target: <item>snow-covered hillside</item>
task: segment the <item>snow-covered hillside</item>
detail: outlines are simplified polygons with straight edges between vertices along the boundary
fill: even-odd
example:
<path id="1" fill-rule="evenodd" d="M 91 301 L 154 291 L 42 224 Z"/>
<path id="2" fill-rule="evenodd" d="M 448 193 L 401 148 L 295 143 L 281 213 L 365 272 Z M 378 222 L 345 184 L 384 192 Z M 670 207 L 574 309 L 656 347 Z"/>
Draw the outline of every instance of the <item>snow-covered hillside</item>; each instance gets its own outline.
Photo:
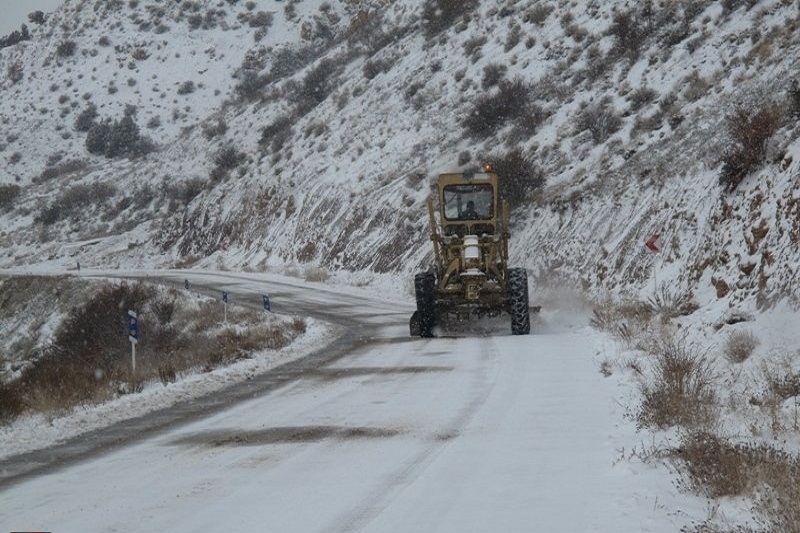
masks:
<path id="1" fill-rule="evenodd" d="M 517 151 L 543 169 L 547 185 L 516 199 L 511 257 L 534 272 L 534 284 L 567 281 L 647 296 L 658 284 L 695 297 L 700 304 L 763 305 L 785 297 L 796 300 L 798 138 L 790 87 L 798 69 L 798 7 L 783 0 L 627 4 L 623 2 L 464 2 L 451 14 L 447 2 L 345 0 L 129 2 L 68 0 L 42 24 L 30 27 L 31 39 L 0 50 L 3 129 L 1 183 L 20 186 L 2 210 L 2 266 L 48 261 L 58 264 L 131 265 L 209 264 L 220 267 L 280 269 L 310 263 L 333 271 L 396 272 L 406 278 L 429 259 L 425 205 L 433 175 Z M 753 111 L 772 105 L 784 118 L 770 137 L 766 156 L 733 192 L 717 184 L 730 141 L 727 118 L 739 107 Z M 87 124 L 120 125 L 128 115 L 145 139 L 114 158 L 87 151 Z M 525 91 L 523 117 L 507 109 L 499 126 L 478 106 L 515 79 Z M 646 255 L 642 241 L 653 233 L 662 234 L 663 254 Z"/>

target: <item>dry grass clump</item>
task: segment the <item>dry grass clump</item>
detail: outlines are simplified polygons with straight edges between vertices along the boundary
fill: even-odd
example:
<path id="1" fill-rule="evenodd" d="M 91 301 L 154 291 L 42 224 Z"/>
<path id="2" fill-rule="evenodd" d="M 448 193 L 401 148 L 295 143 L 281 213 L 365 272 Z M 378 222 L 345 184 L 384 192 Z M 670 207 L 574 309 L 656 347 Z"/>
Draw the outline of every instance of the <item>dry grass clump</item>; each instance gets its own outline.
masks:
<path id="1" fill-rule="evenodd" d="M 785 123 L 786 113 L 782 107 L 774 103 L 768 103 L 759 108 L 736 107 L 726 119 L 726 127 L 729 141 L 729 145 L 723 157 L 723 164 L 719 177 L 719 183 L 729 191 L 734 190 L 745 177 L 759 165 L 766 160 L 768 141 L 777 130 Z"/>
<path id="2" fill-rule="evenodd" d="M 173 289 L 164 291 L 142 283 L 105 285 L 83 304 L 74 307 L 58 329 L 51 344 L 42 348 L 42 355 L 14 381 L 0 385 L 0 423 L 8 423 L 25 412 L 60 413 L 77 405 L 100 403 L 121 394 L 141 391 L 147 382 L 158 380 L 165 385 L 176 382 L 182 373 L 195 369 L 210 370 L 251 356 L 255 351 L 283 348 L 305 330 L 305 321 L 300 318 L 285 321 L 272 315 L 232 308 L 228 310 L 228 323 L 223 324 L 223 307 L 217 302 L 206 301 L 192 306 L 183 293 Z M 128 309 L 139 313 L 139 340 L 136 351 L 136 374 L 132 373 L 130 344 L 127 333 Z"/>
<path id="3" fill-rule="evenodd" d="M 708 425 L 715 419 L 717 412 L 717 396 L 712 385 L 714 377 L 710 361 L 701 350 L 679 339 L 667 337 L 659 340 L 651 348 L 651 355 L 655 358 L 653 382 L 643 385 L 643 401 L 637 418 L 640 427 L 654 427 L 662 429 L 678 425 L 686 427 L 696 427 Z"/>
<path id="4" fill-rule="evenodd" d="M 752 332 L 746 331 L 738 331 L 730 334 L 724 344 L 724 352 L 728 360 L 734 363 L 741 363 L 748 359 L 752 354 L 759 343 L 758 339 Z"/>
<path id="5" fill-rule="evenodd" d="M 731 496 L 743 496 L 755 498 L 759 519 L 766 527 L 765 531 L 777 531 L 791 533 L 800 532 L 800 458 L 767 444 L 735 443 L 706 431 L 695 431 L 687 434 L 679 447 L 670 450 L 669 455 L 679 461 L 688 487 L 712 498 Z"/>
<path id="6" fill-rule="evenodd" d="M 794 397 L 800 396 L 800 373 L 793 371 L 789 364 L 785 364 L 779 365 L 771 365 L 765 364 L 762 368 L 762 375 L 767 387 L 766 394 L 767 405 L 776 405 Z"/>
<path id="7" fill-rule="evenodd" d="M 312 282 L 324 282 L 328 280 L 330 276 L 328 271 L 326 268 L 314 265 L 308 265 L 304 270 L 304 280 Z"/>
<path id="8" fill-rule="evenodd" d="M 647 300 L 654 314 L 660 315 L 664 321 L 669 319 L 676 318 L 680 316 L 688 316 L 698 309 L 698 305 L 694 300 L 692 292 L 673 291 L 668 287 L 663 285 Z"/>
<path id="9" fill-rule="evenodd" d="M 592 310 L 593 315 L 589 324 L 596 329 L 607 332 L 619 338 L 631 346 L 638 344 L 644 333 L 649 327 L 653 314 L 652 308 L 644 302 L 633 300 L 627 300 L 620 302 L 616 302 L 610 299 L 606 299 L 595 304 Z"/>

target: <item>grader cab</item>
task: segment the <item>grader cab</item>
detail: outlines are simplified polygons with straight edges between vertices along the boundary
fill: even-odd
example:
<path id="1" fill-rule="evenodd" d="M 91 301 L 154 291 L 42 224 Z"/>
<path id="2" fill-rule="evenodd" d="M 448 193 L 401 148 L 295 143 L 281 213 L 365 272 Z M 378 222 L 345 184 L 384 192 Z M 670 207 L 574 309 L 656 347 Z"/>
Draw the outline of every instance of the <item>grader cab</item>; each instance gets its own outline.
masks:
<path id="1" fill-rule="evenodd" d="M 416 274 L 414 282 L 417 308 L 410 321 L 411 336 L 432 337 L 435 327 L 457 321 L 461 322 L 487 316 L 509 315 L 511 320 L 511 332 L 515 335 L 529 334 L 530 330 L 527 273 L 525 268 L 508 268 L 509 210 L 507 202 L 499 199 L 498 176 L 487 165 L 482 172 L 440 174 L 438 179 L 436 197 L 428 202 L 431 236 L 434 250 L 434 263 L 430 270 Z"/>

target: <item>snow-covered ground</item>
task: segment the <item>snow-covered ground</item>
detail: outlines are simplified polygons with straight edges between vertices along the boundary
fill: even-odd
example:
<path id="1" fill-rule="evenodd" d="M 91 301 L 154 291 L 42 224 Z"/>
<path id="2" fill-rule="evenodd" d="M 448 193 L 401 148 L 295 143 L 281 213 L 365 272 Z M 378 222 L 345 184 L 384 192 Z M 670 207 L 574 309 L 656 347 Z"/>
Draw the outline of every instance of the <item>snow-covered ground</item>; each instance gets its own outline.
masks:
<path id="1" fill-rule="evenodd" d="M 598 370 L 607 338 L 582 324 L 558 324 L 555 318 L 545 332 L 526 337 L 409 339 L 389 336 L 268 395 L 243 403 L 203 421 L 175 428 L 131 446 L 7 488 L 0 499 L 0 527 L 11 530 L 104 531 L 258 529 L 289 531 L 482 531 L 617 532 L 622 531 L 671 532 L 706 515 L 702 499 L 676 491 L 670 470 L 661 464 L 650 465 L 626 459 L 641 437 L 624 414 L 634 390 L 612 376 L 606 379 Z"/>
<path id="2" fill-rule="evenodd" d="M 527 196 L 513 216 L 511 259 L 531 272 L 532 304 L 544 304 L 546 324 L 530 339 L 450 340 L 396 344 L 357 356 L 403 364 L 420 357 L 447 360 L 453 371 L 405 375 L 397 380 L 431 402 L 431 419 L 414 425 L 416 399 L 391 388 L 408 405 L 409 429 L 382 439 L 320 441 L 184 453 L 186 445 L 170 448 L 171 434 L 61 472 L 58 487 L 36 479 L 5 491 L 0 502 L 0 527 L 10 515 L 26 520 L 48 509 L 73 526 L 88 516 L 101 530 L 150 517 L 150 525 L 178 525 L 178 499 L 201 507 L 203 489 L 231 505 L 242 500 L 241 520 L 259 519 L 249 496 L 278 502 L 268 510 L 287 524 L 327 530 L 398 529 L 421 507 L 419 529 L 452 530 L 465 515 L 486 530 L 481 504 L 498 500 L 481 490 L 528 483 L 531 493 L 575 489 L 574 509 L 592 509 L 596 497 L 618 530 L 674 530 L 701 514 L 693 497 L 675 494 L 664 467 L 620 460 L 644 440 L 673 439 L 674 433 L 635 433 L 628 422 L 652 359 L 633 343 L 613 341 L 586 328 L 586 311 L 557 312 L 563 300 L 542 301 L 549 286 L 570 285 L 594 298 L 687 299 L 699 305 L 697 312 L 677 320 L 677 331 L 712 360 L 724 406 L 719 431 L 726 436 L 798 449 L 798 397 L 787 399 L 772 412 L 749 403 L 764 395 L 764 369 L 798 374 L 798 265 L 800 146 L 796 116 L 788 116 L 769 140 L 765 158 L 732 193 L 717 183 L 723 156 L 731 145 L 725 122 L 736 106 L 790 108 L 787 86 L 798 71 L 798 10 L 792 1 L 656 3 L 645 24 L 645 2 L 481 2 L 472 17 L 427 37 L 419 0 L 365 1 L 126 2 L 107 12 L 102 1 L 70 0 L 43 26 L 32 27 L 34 39 L 0 50 L 0 117 L 7 132 L 0 139 L 0 186 L 19 186 L 18 195 L 0 209 L 0 265 L 22 271 L 97 266 L 147 276 L 156 265 L 301 272 L 308 265 L 331 275 L 331 281 L 292 293 L 305 308 L 318 302 L 329 317 L 348 294 L 381 295 L 390 301 L 363 308 L 354 321 L 385 322 L 388 308 L 404 315 L 412 272 L 426 267 L 430 255 L 425 204 L 432 175 L 474 164 L 491 152 L 518 149 L 543 169 L 548 186 Z M 23 450 L 40 437 L 42 445 L 112 421 L 134 403 L 144 412 L 271 367 L 273 360 L 300 356 L 331 335 L 315 323 L 305 344 L 168 388 L 153 384 L 140 396 L 57 420 L 28 419 L 3 432 L 2 454 Z M 504 66 L 506 79 L 521 78 L 544 113 L 543 122 L 521 136 L 510 123 L 485 136 L 469 136 L 462 123 L 480 97 L 498 92 L 486 72 Z M 119 119 L 128 104 L 136 107 L 138 124 L 158 149 L 142 159 L 110 159 L 86 152 L 85 133 L 74 130 L 75 118 L 91 103 L 97 105 L 100 119 Z M 214 461 L 215 475 L 193 470 L 184 485 L 175 473 L 147 499 L 116 499 L 94 512 L 59 487 L 92 478 L 94 491 L 134 490 L 148 482 L 131 463 L 169 469 L 158 457 Z M 559 436 L 577 423 L 589 425 L 581 437 L 594 442 L 597 455 L 582 451 L 597 480 L 620 475 L 632 492 L 598 491 L 571 462 Z M 66 191 L 100 182 L 117 188 L 109 201 L 89 201 L 51 226 L 36 219 Z M 312 49 L 314 55 L 250 100 L 236 94 L 244 71 L 265 75 L 280 58 Z M 440 411 L 429 395 L 465 372 L 482 383 L 476 357 L 496 372 L 497 384 L 485 399 L 468 394 L 445 396 Z M 532 405 L 537 393 L 508 380 L 515 371 L 557 398 L 548 384 L 563 379 L 553 353 L 582 388 L 545 412 Z M 296 96 L 307 75 L 330 59 L 336 65 L 324 99 L 310 112 L 296 112 Z M 269 407 L 288 405 L 287 391 L 313 388 L 309 378 L 254 403 L 265 427 L 236 419 L 236 426 L 266 429 L 296 424 Z M 616 14 L 628 12 L 647 32 L 636 54 L 614 55 Z M 355 400 L 381 401 L 378 392 L 349 390 L 345 379 L 326 385 L 341 396 L 343 414 L 329 417 L 336 428 L 359 421 Z M 270 277 L 200 273 L 214 289 L 235 287 L 258 295 Z M 584 112 L 605 100 L 620 129 L 599 140 L 587 127 Z M 739 364 L 727 361 L 724 344 L 732 333 L 750 331 L 759 341 L 751 357 Z M 244 163 L 220 179 L 210 177 L 219 150 L 232 145 L 246 155 Z M 283 115 L 293 119 L 283 147 L 263 146 L 261 133 Z M 548 444 L 540 450 L 510 450 L 519 478 L 485 428 L 503 436 L 507 447 L 523 447 L 522 438 Z M 397 404 L 383 412 L 367 401 L 362 422 L 378 424 L 405 416 Z M 327 407 L 299 393 L 297 419 L 311 425 Z M 530 519 L 527 529 L 559 530 L 561 522 L 543 511 L 548 523 L 515 508 L 508 520 Z M 290 505 L 296 479 L 311 480 L 298 486 L 320 510 L 320 518 Z M 262 10 L 275 17 L 262 40 L 247 19 Z M 458 425 L 460 436 L 426 448 L 425 436 Z M 556 437 L 534 433 L 533 427 L 551 411 L 565 415 L 561 425 L 544 420 Z M 537 455 L 565 469 L 556 483 L 536 466 Z M 457 459 L 470 460 L 491 483 L 479 488 Z M 563 512 L 562 522 L 589 531 L 588 514 Z M 461 400 L 475 406 L 475 416 L 458 424 L 453 409 Z M 225 457 L 269 469 L 249 479 Z M 655 232 L 663 235 L 660 255 L 645 253 L 642 242 Z M 729 517 L 745 516 L 748 504 L 735 500 L 722 505 Z M 464 482 L 447 484 L 438 498 L 427 498 L 441 474 Z M 41 177 L 72 159 L 86 166 L 54 177 Z M 624 525 L 614 497 L 636 501 Z M 212 524 L 228 514 L 212 506 L 196 513 Z M 492 401 L 505 387 L 518 391 L 505 408 Z M 390 339 L 405 337 L 403 323 L 378 335 Z M 228 484 L 227 477 L 255 489 L 244 496 Z M 117 478 L 106 460 L 120 459 L 124 475 Z M 365 487 L 347 478 L 364 465 Z M 76 43 L 74 55 L 57 52 L 68 40 Z M 523 418 L 515 434 L 502 420 Z M 336 40 L 313 36 L 320 29 L 334 32 Z M 539 368 L 516 356 L 528 350 Z M 597 371 L 606 362 L 613 374 L 606 379 Z M 461 506 L 469 497 L 477 500 L 465 514 Z M 641 377 L 628 367 L 635 363 L 646 371 Z M 372 455 L 385 451 L 389 467 Z M 726 324 L 733 315 L 748 320 Z"/>
<path id="3" fill-rule="evenodd" d="M 141 394 L 122 396 L 113 401 L 97 406 L 78 407 L 66 415 L 29 415 L 0 428 L 0 459 L 16 454 L 46 447 L 98 428 L 102 428 L 122 419 L 131 418 L 203 395 L 209 394 L 279 365 L 307 355 L 332 341 L 341 334 L 342 326 L 309 318 L 307 333 L 291 345 L 278 351 L 268 350 L 224 368 L 218 368 L 211 372 L 198 372 L 166 387 L 157 381 L 147 383 Z M 133 278 L 172 283 L 181 287 L 185 280 L 190 280 L 191 286 L 229 292 L 231 305 L 241 305 L 248 299 L 255 304 L 260 303 L 262 293 L 270 293 L 273 312 L 309 317 L 311 313 L 324 316 L 326 307 L 332 313 L 345 313 L 349 319 L 367 323 L 380 321 L 407 307 L 406 303 L 376 298 L 368 291 L 356 288 L 326 287 L 283 276 L 236 273 L 185 271 L 106 271 L 83 269 L 79 275 L 88 278 Z M 0 275 L 16 274 L 65 275 L 64 271 L 39 267 L 20 271 L 0 270 Z M 367 301 L 375 302 L 371 307 L 363 304 Z"/>

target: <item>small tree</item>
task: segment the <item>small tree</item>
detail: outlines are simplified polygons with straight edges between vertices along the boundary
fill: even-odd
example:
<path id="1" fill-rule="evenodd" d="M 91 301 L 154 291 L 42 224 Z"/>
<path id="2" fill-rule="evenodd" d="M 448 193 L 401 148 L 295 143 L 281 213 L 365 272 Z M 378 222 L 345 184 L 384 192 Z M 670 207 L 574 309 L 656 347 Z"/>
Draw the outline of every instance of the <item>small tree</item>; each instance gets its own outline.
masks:
<path id="1" fill-rule="evenodd" d="M 60 42 L 56 49 L 56 52 L 59 57 L 68 57 L 74 55 L 77 46 L 75 42 L 70 40 Z"/>
<path id="2" fill-rule="evenodd" d="M 589 105 L 580 112 L 577 118 L 576 125 L 576 130 L 581 131 L 590 130 L 593 140 L 597 143 L 605 142 L 609 138 L 621 128 L 622 119 L 617 115 L 613 105 L 609 98 L 605 98 L 597 102 Z"/>
<path id="3" fill-rule="evenodd" d="M 94 104 L 90 103 L 77 117 L 74 125 L 74 129 L 79 132 L 88 132 L 95 123 L 95 120 L 98 114 L 97 112 L 97 108 Z"/>
<path id="4" fill-rule="evenodd" d="M 639 58 L 640 51 L 645 41 L 647 34 L 645 26 L 639 20 L 635 13 L 631 11 L 622 11 L 614 14 L 612 24 L 608 32 L 615 38 L 614 51 L 618 56 L 627 56 L 632 62 Z"/>
<path id="5" fill-rule="evenodd" d="M 490 154 L 482 159 L 491 164 L 493 169 L 500 178 L 500 195 L 507 200 L 512 209 L 521 206 L 530 193 L 535 189 L 544 186 L 545 182 L 544 172 L 532 159 L 526 156 L 518 149 L 502 154 Z"/>
<path id="6" fill-rule="evenodd" d="M 478 0 L 426 0 L 423 8 L 422 19 L 427 37 L 432 37 L 453 24 L 459 17 L 468 14 L 478 6 Z"/>
<path id="7" fill-rule="evenodd" d="M 6 185 L 0 185 L 0 211 L 6 210 L 13 207 L 14 202 L 21 192 L 20 186 L 13 184 L 8 184 Z"/>
<path id="8" fill-rule="evenodd" d="M 772 103 L 758 109 L 749 109 L 741 106 L 734 109 L 733 113 L 726 118 L 726 129 L 729 141 L 729 145 L 723 157 L 723 165 L 718 182 L 728 190 L 734 190 L 746 176 L 766 159 L 768 141 L 781 126 L 785 117 L 781 109 Z"/>
<path id="9" fill-rule="evenodd" d="M 44 11 L 38 10 L 28 14 L 29 21 L 38 25 L 41 25 L 45 23 L 45 16 Z"/>
<path id="10" fill-rule="evenodd" d="M 539 117 L 543 114 L 540 109 L 531 102 L 532 89 L 531 85 L 520 78 L 499 81 L 497 93 L 482 95 L 477 99 L 469 113 L 461 120 L 469 135 L 475 138 L 484 138 L 494 133 L 510 122 L 522 119 L 527 122 L 533 117 Z"/>

